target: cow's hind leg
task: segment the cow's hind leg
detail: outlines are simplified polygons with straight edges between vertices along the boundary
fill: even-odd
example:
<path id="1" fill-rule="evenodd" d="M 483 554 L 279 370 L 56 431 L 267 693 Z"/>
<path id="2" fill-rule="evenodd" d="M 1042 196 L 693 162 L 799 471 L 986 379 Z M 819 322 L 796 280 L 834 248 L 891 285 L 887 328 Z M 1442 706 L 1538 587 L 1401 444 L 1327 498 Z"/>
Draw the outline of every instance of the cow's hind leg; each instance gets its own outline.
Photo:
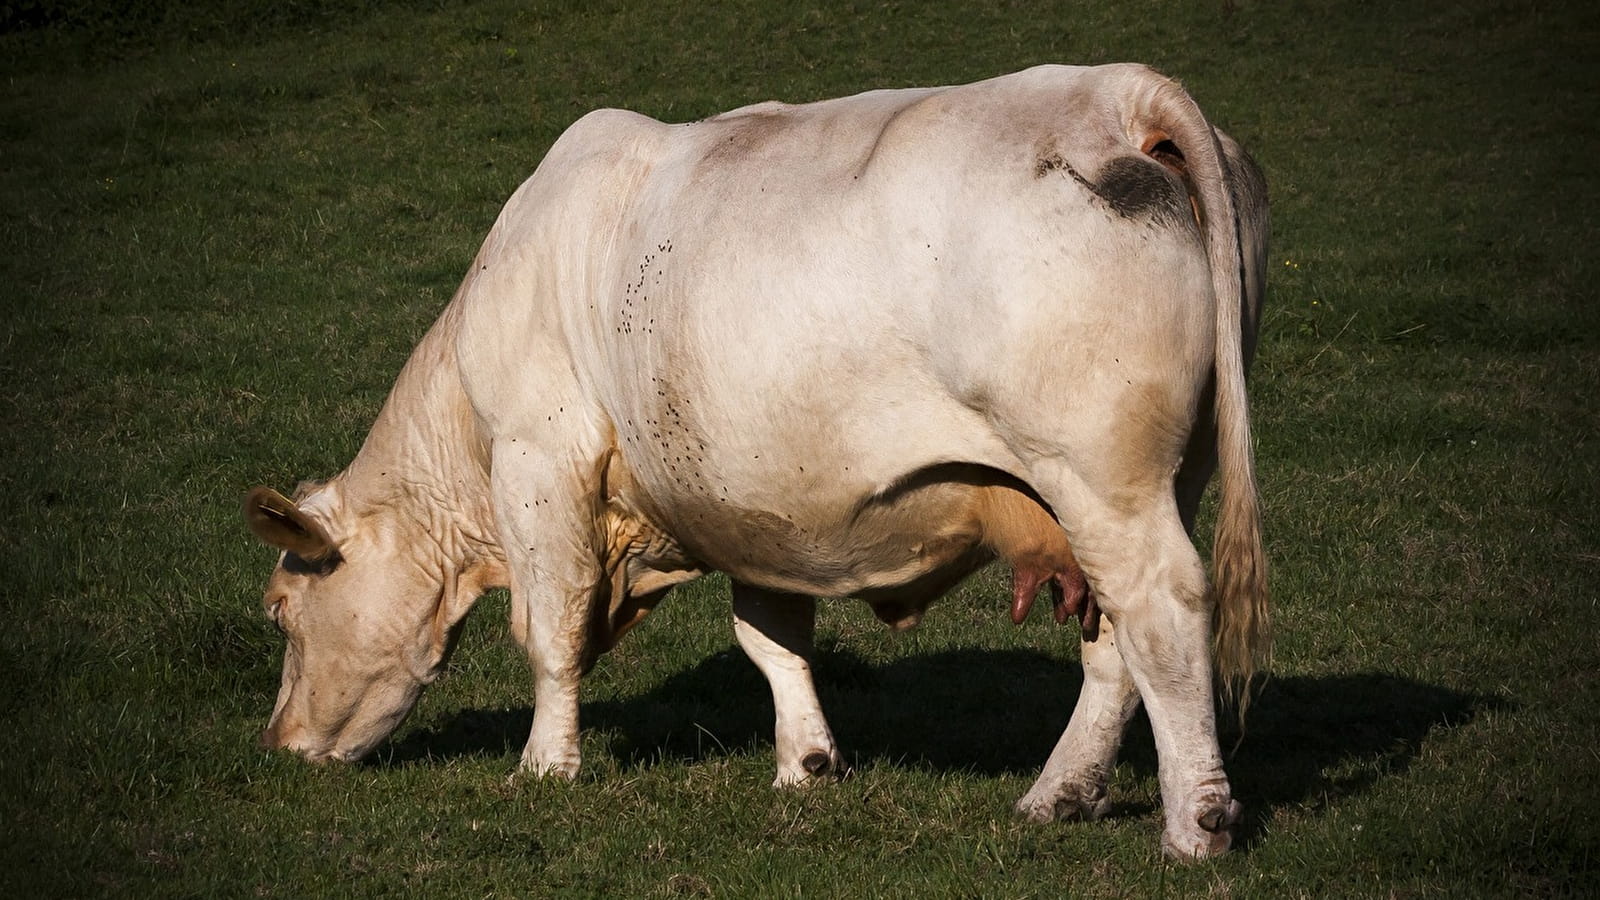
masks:
<path id="1" fill-rule="evenodd" d="M 767 679 L 773 698 L 776 717 L 775 748 L 777 771 L 774 785 L 801 784 L 822 777 L 842 775 L 845 767 L 818 701 L 810 668 L 816 602 L 810 597 L 775 593 L 737 582 L 733 584 L 734 631 L 742 648 Z"/>
<path id="2" fill-rule="evenodd" d="M 1128 723 L 1140 703 L 1138 691 L 1117 645 L 1115 625 L 1108 617 L 1102 617 L 1098 637 L 1080 642 L 1084 682 L 1072 718 L 1034 785 L 1017 804 L 1017 814 L 1032 822 L 1074 819 L 1094 820 L 1109 811 L 1108 783 Z M 1201 495 L 1215 467 L 1215 430 L 1209 413 L 1210 395 L 1202 399 L 1200 420 L 1191 435 L 1174 486 L 1180 517 L 1186 532 L 1192 535 Z"/>
<path id="3" fill-rule="evenodd" d="M 1060 478 L 1044 478 L 1053 488 L 1040 492 L 1075 525 L 1072 546 L 1095 592 L 1104 617 L 1112 623 L 1112 639 L 1147 710 L 1155 737 L 1166 823 L 1162 845 L 1169 855 L 1184 858 L 1208 857 L 1227 850 L 1240 813 L 1223 770 L 1216 732 L 1212 690 L 1211 613 L 1203 566 L 1185 530 L 1168 481 L 1151 483 L 1148 490 L 1095 491 L 1070 472 L 1056 471 Z M 1105 734 L 1130 711 L 1113 703 L 1127 688 L 1118 684 L 1114 666 L 1107 679 L 1087 673 L 1084 691 L 1102 695 L 1086 704 L 1112 717 L 1104 727 L 1075 716 L 1062 740 L 1070 744 L 1074 729 Z M 1084 741 L 1091 748 L 1115 746 L 1103 737 Z M 1092 666 L 1104 660 L 1104 651 L 1097 648 L 1088 657 Z M 1035 785 L 1039 801 L 1050 794 L 1051 784 Z"/>
<path id="4" fill-rule="evenodd" d="M 1102 615 L 1097 638 L 1081 642 L 1084 680 L 1077 704 L 1067 727 L 1032 788 L 1017 802 L 1017 813 L 1029 821 L 1040 822 L 1067 819 L 1094 820 L 1104 815 L 1110 808 L 1108 785 L 1127 723 L 1139 705 L 1139 694 L 1117 647 L 1116 627 L 1109 617 Z"/>

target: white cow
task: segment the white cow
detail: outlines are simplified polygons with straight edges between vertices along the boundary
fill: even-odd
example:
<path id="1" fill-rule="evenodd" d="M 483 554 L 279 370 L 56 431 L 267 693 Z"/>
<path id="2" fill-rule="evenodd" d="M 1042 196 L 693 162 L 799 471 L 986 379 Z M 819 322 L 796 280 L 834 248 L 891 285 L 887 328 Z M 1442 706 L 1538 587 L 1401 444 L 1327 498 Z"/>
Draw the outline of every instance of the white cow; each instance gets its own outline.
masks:
<path id="1" fill-rule="evenodd" d="M 579 768 L 579 675 L 672 586 L 713 569 L 731 576 L 736 638 L 770 682 L 775 708 L 778 784 L 838 775 L 843 761 L 817 701 L 808 666 L 815 597 L 862 597 L 890 624 L 913 625 L 930 599 L 996 555 L 1017 567 L 1012 613 L 1020 622 L 1041 583 L 1055 588 L 1058 621 L 1075 614 L 1083 625 L 1084 684 L 1068 728 L 1017 810 L 1031 820 L 1100 816 L 1123 728 L 1142 699 L 1157 737 L 1167 853 L 1189 858 L 1224 852 L 1240 813 L 1221 765 L 1213 709 L 1213 648 L 1226 683 L 1245 685 L 1266 648 L 1268 616 L 1244 377 L 1263 285 L 1266 196 L 1259 172 L 1177 84 L 1140 65 L 1044 67 L 961 87 L 884 91 L 799 106 L 765 102 L 689 125 L 666 125 L 627 111 L 599 110 L 571 126 L 504 208 L 457 294 L 411 357 L 357 457 L 343 473 L 290 499 L 260 487 L 245 502 L 252 530 L 283 553 L 264 602 L 288 637 L 281 691 L 263 741 L 316 759 L 361 757 L 389 735 L 444 664 L 463 614 L 487 587 L 510 586 L 513 633 L 531 655 L 537 700 L 523 768 L 571 778 Z M 1188 533 L 1201 490 L 1221 462 L 1212 592 Z"/>

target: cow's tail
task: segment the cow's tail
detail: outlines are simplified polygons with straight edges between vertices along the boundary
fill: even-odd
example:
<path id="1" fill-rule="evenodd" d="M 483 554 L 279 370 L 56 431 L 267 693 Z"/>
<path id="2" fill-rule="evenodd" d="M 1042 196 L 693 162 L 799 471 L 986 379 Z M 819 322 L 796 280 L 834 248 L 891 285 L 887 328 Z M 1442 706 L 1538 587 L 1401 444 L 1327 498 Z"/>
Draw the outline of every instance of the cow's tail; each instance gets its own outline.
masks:
<path id="1" fill-rule="evenodd" d="M 1177 83 L 1146 70 L 1141 75 L 1131 137 L 1147 153 L 1158 157 L 1175 149 L 1180 160 L 1163 160 L 1185 172 L 1207 245 L 1215 302 L 1215 413 L 1220 492 L 1212 551 L 1214 652 L 1224 694 L 1235 703 L 1241 722 L 1249 702 L 1252 677 L 1270 662 L 1271 630 L 1266 559 L 1261 533 L 1261 515 L 1255 477 L 1242 334 L 1247 309 L 1242 287 L 1239 221 L 1221 143 L 1193 100 Z"/>

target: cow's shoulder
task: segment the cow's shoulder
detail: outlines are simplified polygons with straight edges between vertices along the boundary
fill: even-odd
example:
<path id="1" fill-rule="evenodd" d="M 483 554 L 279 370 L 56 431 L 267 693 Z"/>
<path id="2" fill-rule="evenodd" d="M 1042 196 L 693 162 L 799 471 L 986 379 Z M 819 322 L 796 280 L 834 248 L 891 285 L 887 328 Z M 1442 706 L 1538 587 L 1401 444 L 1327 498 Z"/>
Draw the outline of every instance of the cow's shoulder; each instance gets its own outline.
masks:
<path id="1" fill-rule="evenodd" d="M 718 122 L 727 122 L 744 117 L 755 117 L 792 115 L 796 109 L 794 105 L 774 100 L 769 100 L 750 104 L 710 116 L 700 121 L 713 123 Z"/>
<path id="2" fill-rule="evenodd" d="M 581 169 L 628 164 L 656 157 L 669 131 L 669 126 L 646 115 L 627 110 L 606 108 L 587 113 L 569 126 L 551 147 L 539 168 L 569 174 Z"/>

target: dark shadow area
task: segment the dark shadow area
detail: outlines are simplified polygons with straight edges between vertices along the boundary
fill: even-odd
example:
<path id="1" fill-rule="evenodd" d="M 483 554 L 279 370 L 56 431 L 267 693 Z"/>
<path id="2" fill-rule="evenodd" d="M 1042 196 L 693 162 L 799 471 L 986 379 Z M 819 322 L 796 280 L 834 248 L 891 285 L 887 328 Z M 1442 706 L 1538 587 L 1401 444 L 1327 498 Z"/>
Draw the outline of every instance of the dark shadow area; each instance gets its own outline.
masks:
<path id="1" fill-rule="evenodd" d="M 1081 684 L 1080 667 L 1027 650 L 956 650 L 872 665 L 849 651 L 820 650 L 814 664 L 819 694 L 843 753 L 854 767 L 912 766 L 989 775 L 1032 775 L 1039 770 L 1065 726 Z M 1244 836 L 1247 845 L 1275 806 L 1290 804 L 1320 805 L 1364 790 L 1382 777 L 1404 773 L 1433 730 L 1459 728 L 1484 711 L 1509 706 L 1504 699 L 1462 692 L 1380 672 L 1338 676 L 1274 678 L 1252 703 L 1245 740 L 1230 754 L 1238 735 L 1227 711 L 1221 717 L 1225 763 L 1237 796 L 1248 807 Z M 584 703 L 582 726 L 614 735 L 610 749 L 624 768 L 647 767 L 663 760 L 695 762 L 772 744 L 773 712 L 767 684 L 740 651 L 731 648 L 671 677 L 648 692 L 622 700 Z M 437 729 L 416 729 L 376 754 L 380 765 L 480 754 L 518 756 L 531 724 L 531 708 L 505 711 L 463 710 Z M 1120 761 L 1142 776 L 1157 771 L 1149 723 L 1141 712 L 1130 727 Z"/>
<path id="2" fill-rule="evenodd" d="M 1469 693 L 1384 673 L 1371 672 L 1336 676 L 1277 678 L 1269 680 L 1251 705 L 1243 742 L 1230 754 L 1240 734 L 1224 713 L 1222 743 L 1226 766 L 1237 797 L 1247 806 L 1241 836 L 1244 846 L 1252 845 L 1274 807 L 1302 803 L 1316 810 L 1347 796 L 1361 793 L 1380 779 L 1404 774 L 1431 733 L 1462 727 L 1484 712 L 1512 708 L 1516 704 L 1502 697 Z"/>
<path id="3" fill-rule="evenodd" d="M 502 710 L 465 709 L 450 717 L 446 723 L 437 728 L 401 728 L 398 737 L 391 737 L 360 763 L 380 768 L 433 760 L 440 761 L 473 756 L 519 756 L 529 734 L 533 715 L 532 707 Z"/>
<path id="4" fill-rule="evenodd" d="M 911 765 L 984 774 L 1025 774 L 1038 768 L 1064 728 L 1081 683 L 1080 669 L 1032 651 L 961 650 L 907 658 L 884 666 L 871 665 L 850 651 L 824 650 L 815 655 L 814 668 L 820 698 L 843 754 L 857 768 L 882 764 Z M 586 723 L 618 733 L 611 749 L 624 766 L 646 765 L 661 759 L 694 761 L 721 753 L 716 744 L 731 748 L 771 745 L 774 724 L 772 702 L 766 682 L 741 652 L 732 649 L 678 674 L 647 695 L 618 702 L 589 704 L 583 709 Z"/>

